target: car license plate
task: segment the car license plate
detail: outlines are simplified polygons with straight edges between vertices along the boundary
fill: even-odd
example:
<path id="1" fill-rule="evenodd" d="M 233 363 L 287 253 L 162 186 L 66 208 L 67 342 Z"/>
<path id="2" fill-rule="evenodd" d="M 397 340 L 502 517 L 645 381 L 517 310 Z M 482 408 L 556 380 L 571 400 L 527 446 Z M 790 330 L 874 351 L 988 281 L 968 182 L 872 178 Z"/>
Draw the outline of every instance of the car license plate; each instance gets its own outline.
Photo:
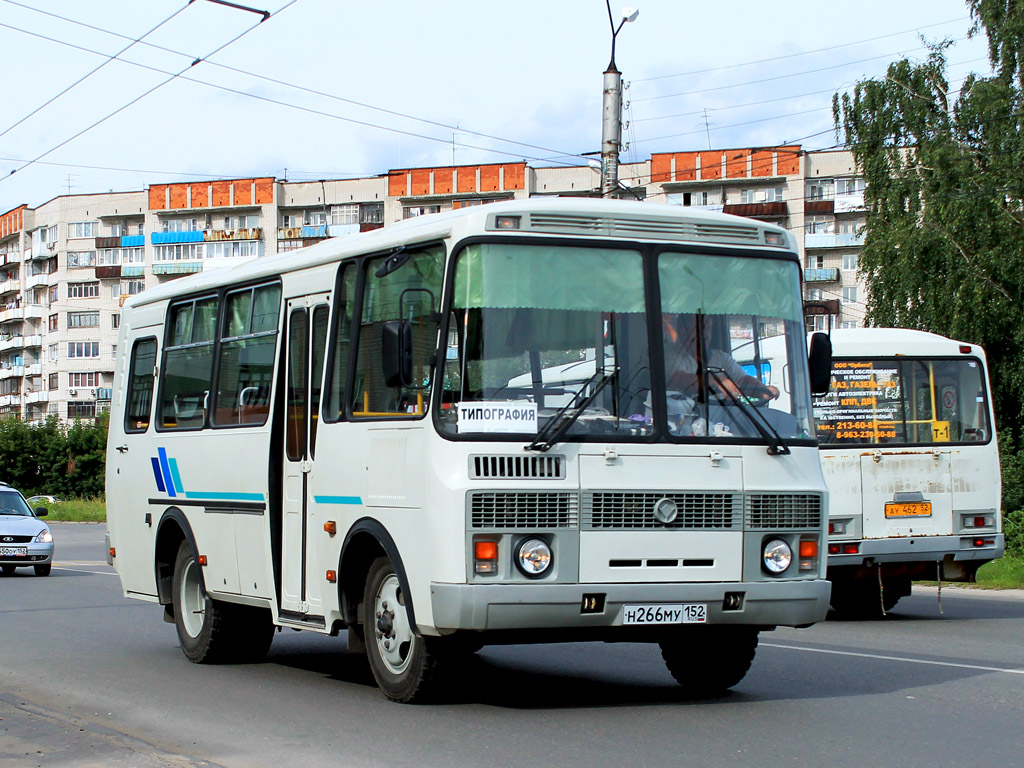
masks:
<path id="1" fill-rule="evenodd" d="M 707 604 L 690 603 L 692 604 L 644 604 L 624 605 L 622 609 L 622 625 L 630 625 L 675 624 L 686 623 L 707 623 Z"/>
<path id="2" fill-rule="evenodd" d="M 0 556 L 27 556 L 27 547 L 0 547 Z"/>
<path id="3" fill-rule="evenodd" d="M 904 502 L 900 503 L 885 503 L 885 514 L 886 518 L 931 516 L 932 512 L 931 502 Z"/>

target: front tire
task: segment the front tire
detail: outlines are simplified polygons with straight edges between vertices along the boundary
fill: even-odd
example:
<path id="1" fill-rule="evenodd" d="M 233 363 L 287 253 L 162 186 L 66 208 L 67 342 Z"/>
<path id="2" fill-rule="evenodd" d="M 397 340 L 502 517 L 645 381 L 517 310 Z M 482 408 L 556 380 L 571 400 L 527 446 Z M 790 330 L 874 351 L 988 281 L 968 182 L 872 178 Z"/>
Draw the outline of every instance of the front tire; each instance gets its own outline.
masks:
<path id="1" fill-rule="evenodd" d="M 2 566 L 2 571 L 4 575 L 11 575 L 15 573 L 17 566 L 13 565 L 6 565 L 6 564 Z"/>
<path id="2" fill-rule="evenodd" d="M 41 577 L 45 577 L 50 575 L 52 567 L 52 563 L 46 563 L 48 564 L 38 565 L 34 566 L 34 571 L 36 576 Z"/>
<path id="3" fill-rule="evenodd" d="M 274 629 L 269 611 L 251 607 L 227 603 L 211 599 L 204 590 L 199 566 L 190 545 L 183 541 L 176 558 L 173 579 L 174 621 L 182 650 L 188 659 L 195 663 L 255 662 L 265 657 L 273 638 Z"/>
<path id="4" fill-rule="evenodd" d="M 387 557 L 379 557 L 371 564 L 365 586 L 363 606 L 363 625 L 368 661 L 377 684 L 386 697 L 395 702 L 408 703 L 425 698 L 431 690 L 436 677 L 438 659 L 429 646 L 427 639 L 417 634 L 409 618 L 409 599 L 402 587 L 394 567 Z"/>
<path id="5" fill-rule="evenodd" d="M 720 626 L 716 627 L 703 627 L 686 630 L 659 643 L 663 658 L 669 671 L 690 698 L 707 698 L 721 695 L 741 681 L 749 669 L 757 648 L 759 631 L 753 628 Z"/>

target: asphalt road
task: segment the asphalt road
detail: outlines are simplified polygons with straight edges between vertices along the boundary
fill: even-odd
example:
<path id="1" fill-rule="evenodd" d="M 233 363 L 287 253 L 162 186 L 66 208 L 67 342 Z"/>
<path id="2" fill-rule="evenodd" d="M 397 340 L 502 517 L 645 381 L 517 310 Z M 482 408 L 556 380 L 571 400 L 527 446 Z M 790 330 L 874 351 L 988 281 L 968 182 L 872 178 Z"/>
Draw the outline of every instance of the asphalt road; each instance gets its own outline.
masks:
<path id="1" fill-rule="evenodd" d="M 122 598 L 118 578 L 103 560 L 103 526 L 54 524 L 58 561 L 50 578 L 36 578 L 30 568 L 0 579 L 0 764 L 7 766 L 368 766 L 758 766 L 960 766 L 1008 768 L 1022 764 L 1024 746 L 1024 594 L 944 590 L 940 604 L 934 589 L 916 589 L 886 620 L 870 622 L 827 621 L 807 630 L 765 632 L 751 672 L 732 693 L 712 701 L 690 702 L 682 699 L 655 646 L 582 644 L 484 648 L 454 680 L 446 703 L 407 707 L 388 703 L 375 688 L 361 656 L 347 652 L 345 640 L 288 631 L 277 634 L 267 663 L 215 667 L 191 665 L 179 651 L 173 626 L 162 622 L 160 607 Z"/>

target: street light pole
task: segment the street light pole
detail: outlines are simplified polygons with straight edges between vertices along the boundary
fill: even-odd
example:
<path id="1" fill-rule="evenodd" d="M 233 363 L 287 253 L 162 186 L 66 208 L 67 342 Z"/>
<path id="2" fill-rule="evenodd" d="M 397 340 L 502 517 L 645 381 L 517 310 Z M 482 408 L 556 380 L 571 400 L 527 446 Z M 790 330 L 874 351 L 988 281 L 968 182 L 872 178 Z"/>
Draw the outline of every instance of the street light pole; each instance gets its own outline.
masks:
<path id="1" fill-rule="evenodd" d="M 634 21 L 638 17 L 639 11 L 633 8 L 624 8 L 617 27 L 615 23 L 610 6 L 610 0 L 606 0 L 606 4 L 612 36 L 610 61 L 604 75 L 602 134 L 601 165 L 601 197 L 613 196 L 618 188 L 618 175 L 619 153 L 621 145 L 621 117 L 622 99 L 621 74 L 615 65 L 615 45 L 617 36 L 625 23 Z"/>

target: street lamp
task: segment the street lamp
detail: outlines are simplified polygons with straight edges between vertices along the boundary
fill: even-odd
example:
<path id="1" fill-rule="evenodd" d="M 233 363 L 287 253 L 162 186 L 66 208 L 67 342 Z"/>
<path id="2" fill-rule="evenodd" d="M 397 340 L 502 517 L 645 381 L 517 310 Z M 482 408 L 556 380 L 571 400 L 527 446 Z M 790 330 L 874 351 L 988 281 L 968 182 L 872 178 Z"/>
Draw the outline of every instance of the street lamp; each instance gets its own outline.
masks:
<path id="1" fill-rule="evenodd" d="M 624 7 L 617 27 L 610 6 L 610 0 L 606 0 L 606 4 L 612 36 L 610 61 L 604 75 L 601 169 L 601 189 L 602 197 L 612 196 L 618 187 L 618 172 L 619 152 L 621 144 L 621 106 L 622 102 L 621 75 L 615 64 L 615 45 L 617 36 L 625 23 L 636 21 L 640 10 L 630 7 Z"/>

